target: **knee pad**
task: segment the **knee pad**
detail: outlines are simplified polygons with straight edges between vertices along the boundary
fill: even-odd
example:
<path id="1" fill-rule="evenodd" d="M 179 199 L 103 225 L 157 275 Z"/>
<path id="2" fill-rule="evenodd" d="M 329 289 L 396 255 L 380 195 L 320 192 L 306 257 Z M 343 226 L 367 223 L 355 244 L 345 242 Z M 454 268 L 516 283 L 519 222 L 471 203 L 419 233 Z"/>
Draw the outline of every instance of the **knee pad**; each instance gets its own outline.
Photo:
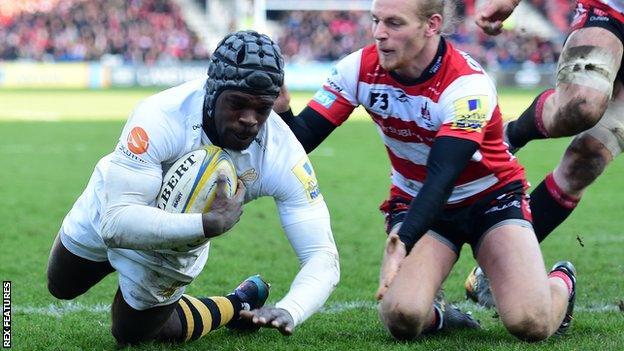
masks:
<path id="1" fill-rule="evenodd" d="M 564 49 L 558 64 L 557 77 L 557 83 L 563 83 L 572 84 L 589 87 L 605 93 L 609 97 L 611 97 L 613 85 L 618 68 L 619 62 L 610 50 L 596 46 L 586 45 L 567 48 Z"/>
<path id="2" fill-rule="evenodd" d="M 621 153 L 624 148 L 624 101 L 610 101 L 610 102 L 603 116 L 597 125 L 585 132 L 586 133 L 602 143 L 609 151 L 614 159 L 616 157 Z"/>

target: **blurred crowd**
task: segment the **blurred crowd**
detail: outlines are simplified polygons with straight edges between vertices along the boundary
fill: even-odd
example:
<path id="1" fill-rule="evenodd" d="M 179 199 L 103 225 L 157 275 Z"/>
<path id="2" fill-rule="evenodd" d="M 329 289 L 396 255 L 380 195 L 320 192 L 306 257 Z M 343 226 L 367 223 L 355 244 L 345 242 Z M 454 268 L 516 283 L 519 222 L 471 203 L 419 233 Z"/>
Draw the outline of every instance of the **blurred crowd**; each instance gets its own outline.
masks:
<path id="1" fill-rule="evenodd" d="M 55 0 L 45 2 L 41 1 L 32 3 L 44 5 L 19 8 L 13 7 L 11 12 L 0 17 L 0 60 L 18 59 L 40 61 L 84 61 L 101 59 L 105 55 L 116 57 L 127 63 L 149 63 L 201 59 L 206 59 L 209 55 L 208 51 L 199 41 L 196 35 L 188 29 L 180 14 L 180 10 L 170 0 L 117 0 L 95 1 L 73 0 Z"/>
<path id="2" fill-rule="evenodd" d="M 363 11 L 291 11 L 282 13 L 279 19 L 278 41 L 288 61 L 333 61 L 372 42 L 370 13 Z M 480 62 L 489 67 L 514 68 L 526 62 L 541 64 L 556 63 L 562 45 L 559 41 L 555 42 L 519 31 L 506 31 L 501 35 L 495 37 L 487 36 L 474 27 L 472 17 L 474 8 L 468 0 L 457 9 L 456 23 L 448 38 L 459 48 L 467 52 Z"/>
<path id="3" fill-rule="evenodd" d="M 21 59 L 39 61 L 82 61 L 97 60 L 111 56 L 125 63 L 143 63 L 148 64 L 203 59 L 209 58 L 209 51 L 186 25 L 177 6 L 170 0 L 23 0 L 19 1 L 0 2 L 0 60 Z M 372 42 L 370 14 L 366 11 L 272 11 L 270 17 L 277 25 L 275 36 L 288 62 L 333 61 Z M 475 0 L 457 1 L 457 20 L 453 32 L 449 37 L 457 46 L 488 67 L 512 68 L 526 62 L 550 64 L 557 61 L 561 44 L 519 31 L 507 31 L 496 37 L 486 36 L 474 27 Z M 552 25 L 563 34 L 567 30 L 570 19 L 572 2 L 568 0 L 530 0 L 534 7 L 543 13 Z"/>

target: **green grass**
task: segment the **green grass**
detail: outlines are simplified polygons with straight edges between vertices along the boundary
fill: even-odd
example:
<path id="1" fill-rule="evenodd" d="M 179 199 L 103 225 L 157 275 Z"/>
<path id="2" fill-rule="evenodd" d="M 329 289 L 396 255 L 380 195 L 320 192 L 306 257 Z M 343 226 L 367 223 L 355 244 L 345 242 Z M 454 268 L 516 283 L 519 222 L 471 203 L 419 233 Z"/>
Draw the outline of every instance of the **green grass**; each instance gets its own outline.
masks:
<path id="1" fill-rule="evenodd" d="M 288 339 L 268 328 L 253 335 L 241 335 L 219 330 L 196 342 L 175 347 L 184 350 L 275 350 L 414 350 L 624 350 L 624 314 L 612 308 L 624 297 L 624 231 L 620 217 L 624 210 L 619 194 L 624 185 L 624 166 L 617 160 L 588 191 L 576 212 L 542 245 L 547 265 L 563 258 L 573 260 L 579 272 L 578 310 L 571 335 L 532 345 L 519 342 L 507 333 L 492 312 L 466 304 L 482 322 L 485 330 L 438 335 L 410 343 L 395 342 L 385 332 L 373 307 L 384 236 L 378 205 L 386 197 L 389 184 L 387 158 L 372 123 L 352 122 L 338 128 L 322 146 L 311 155 L 323 193 L 330 209 L 334 234 L 341 256 L 342 280 L 327 304 L 326 310 L 313 316 Z M 3 225 L 0 231 L 0 277 L 13 282 L 13 345 L 16 350 L 57 350 L 114 349 L 115 345 L 109 331 L 111 318 L 105 309 L 112 299 L 116 286 L 116 274 L 111 275 L 84 295 L 69 303 L 58 302 L 48 294 L 45 281 L 45 269 L 49 248 L 64 216 L 84 187 L 97 160 L 113 149 L 123 124 L 122 120 L 86 122 L 77 119 L 117 119 L 128 114 L 137 100 L 150 94 L 150 90 L 80 91 L 0 91 L 0 159 L 4 168 L 0 173 L 0 217 Z M 248 275 L 258 272 L 273 284 L 270 302 L 276 302 L 287 290 L 298 268 L 294 255 L 281 231 L 273 202 L 269 199 L 261 199 L 246 206 L 243 218 L 231 233 L 214 240 L 210 258 L 204 271 L 187 291 L 195 295 L 225 294 Z M 551 140 L 532 143 L 518 154 L 527 169 L 529 179 L 535 185 L 556 165 L 569 140 Z M 453 301 L 463 302 L 463 280 L 473 263 L 470 251 L 465 250 L 445 285 L 448 297 Z M 503 91 L 500 97 L 503 110 L 513 117 L 529 104 L 536 92 Z M 53 123 L 13 121 L 16 117 L 6 112 L 20 109 L 54 114 L 65 121 Z M 292 100 L 296 111 L 303 106 L 311 93 L 297 93 Z M 166 350 L 172 346 L 152 344 L 134 348 L 142 350 Z M 45 120 L 34 112 L 25 119 Z M 608 312 L 598 312 L 599 306 L 612 306 Z M 50 306 L 60 307 L 60 313 L 54 314 Z"/>

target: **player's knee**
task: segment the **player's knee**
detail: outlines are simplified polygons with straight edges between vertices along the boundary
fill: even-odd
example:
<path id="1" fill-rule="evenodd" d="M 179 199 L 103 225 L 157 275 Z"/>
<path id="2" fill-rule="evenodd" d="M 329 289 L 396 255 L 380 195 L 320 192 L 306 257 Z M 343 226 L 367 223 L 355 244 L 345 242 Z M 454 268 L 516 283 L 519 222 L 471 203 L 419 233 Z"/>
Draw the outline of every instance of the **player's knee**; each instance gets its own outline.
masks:
<path id="1" fill-rule="evenodd" d="M 564 154 L 564 161 L 562 164 L 561 170 L 564 178 L 570 191 L 575 192 L 581 191 L 591 184 L 604 170 L 611 159 L 609 151 L 605 148 L 604 144 L 591 136 L 585 134 L 574 139 Z"/>
<path id="2" fill-rule="evenodd" d="M 134 345 L 144 342 L 149 341 L 145 339 L 142 335 L 139 335 L 133 332 L 131 328 L 125 328 L 119 327 L 119 325 L 114 322 L 111 328 L 111 333 L 116 341 L 117 345 L 121 347 L 125 346 Z"/>
<path id="3" fill-rule="evenodd" d="M 52 271 L 48 270 L 47 279 L 47 284 L 48 290 L 52 296 L 58 299 L 69 300 L 73 299 L 82 294 L 82 292 L 73 290 L 65 284 L 64 284 L 62 279 L 58 279 Z"/>
<path id="4" fill-rule="evenodd" d="M 512 315 L 501 316 L 501 317 L 506 328 L 511 334 L 524 341 L 533 342 L 543 340 L 549 337 L 551 333 L 549 322 L 550 322 L 550 317 L 547 309 L 537 306 L 529 307 L 523 306 L 525 307 L 517 309 Z"/>
<path id="5" fill-rule="evenodd" d="M 426 323 L 427 311 L 420 311 L 414 306 L 409 306 L 404 303 L 400 303 L 383 300 L 380 306 L 380 312 L 383 323 L 393 337 L 400 340 L 410 340 L 420 335 Z"/>
<path id="6" fill-rule="evenodd" d="M 578 134 L 593 127 L 600 120 L 608 106 L 608 95 L 580 86 L 576 86 L 577 90 L 572 93 L 573 96 L 559 107 L 555 118 L 556 122 L 550 132 L 551 136 L 568 136 Z"/>

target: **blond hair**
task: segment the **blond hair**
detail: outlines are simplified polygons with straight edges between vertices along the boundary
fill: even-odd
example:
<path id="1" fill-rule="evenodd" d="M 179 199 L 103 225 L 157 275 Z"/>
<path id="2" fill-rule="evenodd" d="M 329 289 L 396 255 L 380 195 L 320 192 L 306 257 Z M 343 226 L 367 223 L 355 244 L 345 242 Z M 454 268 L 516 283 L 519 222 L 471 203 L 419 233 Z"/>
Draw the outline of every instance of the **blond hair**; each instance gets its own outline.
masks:
<path id="1" fill-rule="evenodd" d="M 455 22 L 456 5 L 455 0 L 419 0 L 418 9 L 418 16 L 425 21 L 435 14 L 439 14 L 442 18 L 442 25 L 439 34 L 444 35 L 448 35 L 452 33 Z"/>

